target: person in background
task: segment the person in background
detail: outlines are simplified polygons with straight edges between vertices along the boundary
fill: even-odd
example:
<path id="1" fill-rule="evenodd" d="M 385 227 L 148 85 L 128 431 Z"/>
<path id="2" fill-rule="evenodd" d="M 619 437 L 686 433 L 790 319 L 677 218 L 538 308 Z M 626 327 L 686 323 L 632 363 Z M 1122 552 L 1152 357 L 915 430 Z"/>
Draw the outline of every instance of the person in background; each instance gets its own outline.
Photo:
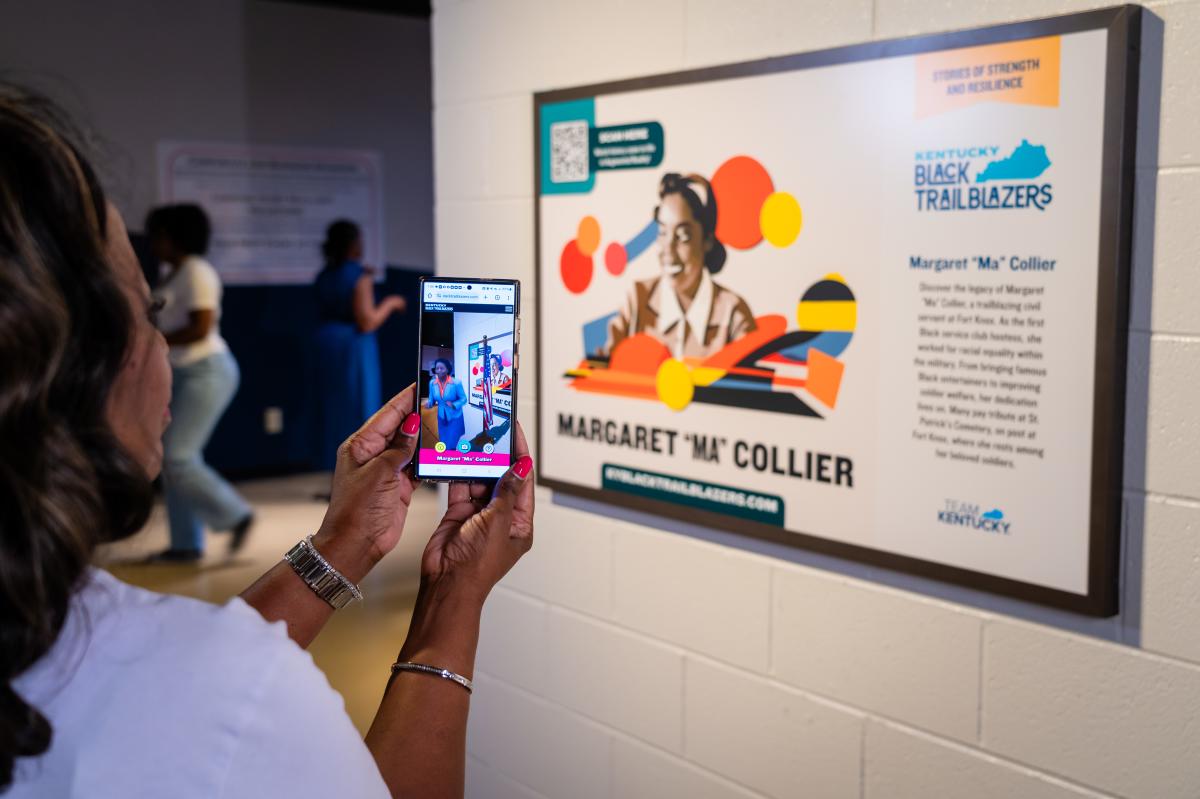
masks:
<path id="1" fill-rule="evenodd" d="M 360 227 L 348 220 L 339 220 L 329 225 L 322 248 L 325 264 L 315 280 L 318 307 L 319 325 L 316 337 L 317 361 L 318 448 L 317 457 L 319 469 L 333 469 L 338 445 L 364 421 L 381 404 L 381 380 L 376 332 L 394 312 L 402 312 L 407 304 L 400 295 L 390 295 L 375 302 L 373 270 L 362 264 L 363 245 Z"/>
<path id="2" fill-rule="evenodd" d="M 195 204 L 178 204 L 159 207 L 150 211 L 145 224 L 151 253 L 168 270 L 153 294 L 161 306 L 157 322 L 169 345 L 174 387 L 170 409 L 172 421 L 164 436 L 164 482 L 171 546 L 151 559 L 168 562 L 193 562 L 203 557 L 205 525 L 216 531 L 230 531 L 229 553 L 236 553 L 243 545 L 255 518 L 251 507 L 230 484 L 205 463 L 202 453 L 216 426 L 237 391 L 240 379 L 239 366 L 219 332 L 222 286 L 216 269 L 204 258 L 212 231 L 205 211 Z"/>
<path id="3" fill-rule="evenodd" d="M 453 365 L 445 358 L 439 358 L 434 362 L 433 375 L 430 381 L 426 407 L 431 408 L 437 407 L 438 439 L 450 450 L 454 450 L 465 433 L 465 426 L 462 407 L 467 403 L 466 394 L 460 382 L 453 377 Z"/>
<path id="4" fill-rule="evenodd" d="M 491 589 L 532 546 L 534 531 L 533 461 L 517 428 L 518 459 L 495 485 L 456 483 L 421 558 L 421 582 L 409 628 L 365 741 L 356 731 L 339 696 L 304 650 L 372 568 L 393 550 L 401 537 L 416 484 L 409 471 L 420 425 L 412 385 L 388 402 L 344 443 L 333 478 L 333 499 L 320 526 L 238 597 L 221 606 L 136 588 L 91 565 L 97 547 L 141 530 L 153 505 L 151 482 L 162 467 L 172 377 L 167 344 L 154 322 L 156 305 L 133 254 L 123 221 L 75 143 L 82 138 L 48 102 L 0 82 L 0 429 L 0 791 L 8 799 L 99 797 L 197 799 L 212 797 L 463 797 L 467 718 L 483 605 Z"/>

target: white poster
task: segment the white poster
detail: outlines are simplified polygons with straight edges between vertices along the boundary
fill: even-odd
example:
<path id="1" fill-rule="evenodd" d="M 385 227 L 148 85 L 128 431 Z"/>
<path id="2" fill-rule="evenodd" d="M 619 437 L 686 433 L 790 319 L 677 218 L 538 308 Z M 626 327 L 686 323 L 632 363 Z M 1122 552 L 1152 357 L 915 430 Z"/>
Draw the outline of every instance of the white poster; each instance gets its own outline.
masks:
<path id="1" fill-rule="evenodd" d="M 886 57 L 830 56 L 813 67 L 732 71 L 731 77 L 665 78 L 539 96 L 539 472 L 551 486 L 740 531 L 927 573 L 931 563 L 948 579 L 1000 578 L 999 590 L 1080 608 L 1088 595 L 1093 529 L 1093 409 L 1110 386 L 1096 386 L 1097 307 L 1101 270 L 1102 185 L 1109 31 L 1103 28 L 1018 39 L 994 29 L 995 42 Z"/>
<path id="2" fill-rule="evenodd" d="M 363 232 L 364 262 L 382 269 L 385 263 L 383 221 L 381 160 L 378 153 L 369 151 L 188 142 L 160 142 L 158 149 L 161 203 L 192 202 L 201 205 L 211 218 L 213 233 L 208 256 L 226 284 L 309 284 L 323 264 L 320 248 L 328 224 L 340 218 L 358 223 Z"/>

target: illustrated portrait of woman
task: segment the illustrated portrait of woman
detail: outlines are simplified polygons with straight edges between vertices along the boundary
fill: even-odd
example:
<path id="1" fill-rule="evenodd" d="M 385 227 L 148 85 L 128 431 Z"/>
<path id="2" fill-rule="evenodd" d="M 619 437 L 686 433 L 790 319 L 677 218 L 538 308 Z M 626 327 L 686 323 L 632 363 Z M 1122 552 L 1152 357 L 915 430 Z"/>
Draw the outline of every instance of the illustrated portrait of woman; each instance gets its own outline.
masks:
<path id="1" fill-rule="evenodd" d="M 708 181 L 700 175 L 669 173 L 663 176 L 659 186 L 659 203 L 655 210 L 658 232 L 657 243 L 661 272 L 659 276 L 634 283 L 620 311 L 609 324 L 608 339 L 602 354 L 610 355 L 618 343 L 632 335 L 646 333 L 660 340 L 676 358 L 704 358 L 756 328 L 753 314 L 743 298 L 712 279 L 725 265 L 726 249 L 715 237 L 718 209 Z"/>
<path id="2" fill-rule="evenodd" d="M 512 384 L 511 378 L 503 371 L 503 365 L 501 356 L 493 353 L 490 357 L 490 369 L 491 367 L 490 381 L 493 392 L 510 389 Z"/>
<path id="3" fill-rule="evenodd" d="M 432 408 L 437 407 L 438 437 L 450 450 L 456 448 L 460 439 L 466 434 L 462 408 L 467 402 L 466 394 L 461 384 L 454 378 L 452 363 L 442 357 L 435 361 L 433 369 L 434 375 L 429 384 L 427 407 Z"/>

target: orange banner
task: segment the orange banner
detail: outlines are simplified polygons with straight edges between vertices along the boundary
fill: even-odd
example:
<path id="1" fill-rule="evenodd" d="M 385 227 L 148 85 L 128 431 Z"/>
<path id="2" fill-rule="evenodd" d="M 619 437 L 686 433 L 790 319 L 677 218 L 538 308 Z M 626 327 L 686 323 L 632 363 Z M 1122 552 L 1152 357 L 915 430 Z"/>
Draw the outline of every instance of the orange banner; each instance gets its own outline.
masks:
<path id="1" fill-rule="evenodd" d="M 1059 103 L 1060 81 L 1060 36 L 1049 37 L 925 54 L 916 57 L 916 117 L 921 118 L 986 102 L 997 102 L 1056 107 Z"/>

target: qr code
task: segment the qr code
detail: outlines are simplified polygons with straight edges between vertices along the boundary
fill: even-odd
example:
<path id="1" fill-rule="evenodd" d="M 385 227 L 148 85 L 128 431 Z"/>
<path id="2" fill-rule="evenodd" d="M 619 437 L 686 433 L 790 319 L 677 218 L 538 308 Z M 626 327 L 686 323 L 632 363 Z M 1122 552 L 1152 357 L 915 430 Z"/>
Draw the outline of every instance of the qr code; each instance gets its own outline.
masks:
<path id="1" fill-rule="evenodd" d="M 586 181 L 589 176 L 588 151 L 588 123 L 583 120 L 552 123 L 550 127 L 551 159 L 550 179 L 552 183 L 576 183 Z"/>

